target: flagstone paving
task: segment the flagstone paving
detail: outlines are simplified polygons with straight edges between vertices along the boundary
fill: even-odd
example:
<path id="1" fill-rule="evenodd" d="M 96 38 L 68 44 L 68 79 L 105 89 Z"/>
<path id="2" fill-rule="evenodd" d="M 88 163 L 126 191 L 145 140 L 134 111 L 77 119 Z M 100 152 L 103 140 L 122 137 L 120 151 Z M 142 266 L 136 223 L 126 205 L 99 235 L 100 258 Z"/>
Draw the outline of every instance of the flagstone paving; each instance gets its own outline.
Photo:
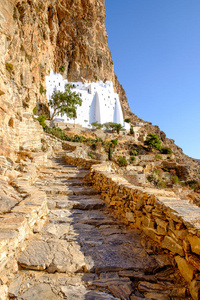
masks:
<path id="1" fill-rule="evenodd" d="M 127 300 L 154 299 L 158 300 L 177 299 L 192 299 L 187 294 L 187 289 L 177 270 L 172 266 L 171 261 L 165 254 L 154 245 L 146 247 L 141 245 L 150 245 L 138 230 L 128 228 L 124 225 L 110 213 L 100 196 L 87 182 L 83 180 L 88 171 L 65 165 L 60 155 L 52 161 L 52 166 L 42 170 L 37 185 L 41 191 L 45 191 L 47 195 L 49 211 L 48 220 L 44 227 L 35 231 L 34 235 L 26 241 L 23 250 L 19 255 L 18 260 L 20 270 L 10 278 L 9 294 L 10 298 L 16 298 L 22 300 L 56 300 L 60 299 L 79 300 L 111 300 L 118 299 Z"/>

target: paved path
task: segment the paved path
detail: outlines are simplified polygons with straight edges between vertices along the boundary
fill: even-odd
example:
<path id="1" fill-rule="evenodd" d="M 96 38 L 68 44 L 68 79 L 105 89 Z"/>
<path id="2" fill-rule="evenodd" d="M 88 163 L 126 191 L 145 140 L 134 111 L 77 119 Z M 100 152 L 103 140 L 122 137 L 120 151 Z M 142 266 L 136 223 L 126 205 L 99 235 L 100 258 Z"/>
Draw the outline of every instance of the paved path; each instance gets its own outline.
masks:
<path id="1" fill-rule="evenodd" d="M 148 240 L 142 239 L 138 230 L 128 229 L 110 214 L 104 203 L 94 189 L 84 181 L 83 177 L 87 174 L 87 170 L 80 170 L 75 167 L 65 165 L 59 155 L 52 163 L 52 167 L 48 167 L 41 172 L 37 184 L 41 190 L 46 192 L 48 196 L 48 204 L 50 211 L 46 225 L 41 229 L 36 230 L 33 236 L 26 243 L 23 250 L 20 254 L 18 260 L 21 270 L 13 277 L 9 289 L 10 296 L 22 300 L 57 300 L 61 299 L 78 300 L 107 300 L 122 299 L 126 300 L 153 299 L 159 300 L 174 299 L 191 299 L 184 296 L 186 291 L 181 281 L 178 273 L 174 270 L 168 257 L 159 253 L 157 248 L 149 245 Z M 141 245 L 148 245 L 147 249 Z"/>

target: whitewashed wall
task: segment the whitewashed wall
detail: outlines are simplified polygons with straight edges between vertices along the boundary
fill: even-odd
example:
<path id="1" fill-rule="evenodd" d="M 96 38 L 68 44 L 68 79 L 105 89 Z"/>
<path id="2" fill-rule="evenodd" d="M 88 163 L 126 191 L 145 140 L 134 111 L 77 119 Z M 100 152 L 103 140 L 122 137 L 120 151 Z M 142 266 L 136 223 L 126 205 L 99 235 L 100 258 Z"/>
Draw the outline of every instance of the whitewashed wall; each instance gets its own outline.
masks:
<path id="1" fill-rule="evenodd" d="M 81 106 L 77 108 L 77 119 L 69 119 L 66 115 L 62 117 L 58 115 L 56 118 L 68 123 L 75 123 L 83 126 L 84 127 L 91 127 L 91 124 L 96 121 L 101 124 L 108 122 L 112 122 L 119 123 L 127 129 L 130 128 L 129 124 L 125 123 L 124 122 L 122 110 L 118 94 L 114 92 L 113 84 L 111 81 L 107 81 L 104 84 L 101 80 L 97 82 L 88 82 L 84 83 L 80 82 L 70 82 L 74 86 L 73 91 L 79 94 L 83 101 Z M 64 91 L 65 86 L 69 81 L 63 79 L 61 74 L 56 74 L 51 71 L 50 75 L 46 77 L 46 84 L 47 96 L 48 102 L 51 97 L 52 93 L 57 90 Z"/>

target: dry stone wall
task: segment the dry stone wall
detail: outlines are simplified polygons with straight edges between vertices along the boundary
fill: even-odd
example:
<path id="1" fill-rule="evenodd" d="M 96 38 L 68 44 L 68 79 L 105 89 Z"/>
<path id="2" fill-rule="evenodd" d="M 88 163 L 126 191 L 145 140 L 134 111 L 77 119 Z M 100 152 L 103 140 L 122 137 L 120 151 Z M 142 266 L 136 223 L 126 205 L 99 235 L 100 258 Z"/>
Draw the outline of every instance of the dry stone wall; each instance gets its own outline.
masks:
<path id="1" fill-rule="evenodd" d="M 145 189 L 141 187 L 136 187 L 130 184 L 123 178 L 115 174 L 112 170 L 111 166 L 106 164 L 94 165 L 91 169 L 90 174 L 88 179 L 92 182 L 93 186 L 100 192 L 105 201 L 115 214 L 122 218 L 126 224 L 136 227 L 141 230 L 148 236 L 156 242 L 159 243 L 162 248 L 167 250 L 174 255 L 177 265 L 185 280 L 190 283 L 190 289 L 194 299 L 199 299 L 200 287 L 200 209 L 186 200 L 181 200 L 173 197 L 173 193 L 162 191 L 161 190 Z"/>

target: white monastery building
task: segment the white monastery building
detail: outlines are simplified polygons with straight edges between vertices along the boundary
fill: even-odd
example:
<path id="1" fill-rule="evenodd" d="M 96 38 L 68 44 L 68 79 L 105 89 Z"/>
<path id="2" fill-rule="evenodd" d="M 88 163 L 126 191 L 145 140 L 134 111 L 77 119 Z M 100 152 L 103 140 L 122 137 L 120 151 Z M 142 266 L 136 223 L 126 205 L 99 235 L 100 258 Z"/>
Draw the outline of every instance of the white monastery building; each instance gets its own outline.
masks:
<path id="1" fill-rule="evenodd" d="M 106 81 L 104 84 L 102 80 L 97 82 L 88 82 L 84 83 L 80 82 L 70 82 L 73 86 L 73 91 L 79 94 L 82 100 L 82 106 L 77 106 L 77 117 L 75 120 L 67 117 L 66 115 L 62 117 L 58 115 L 55 120 L 64 122 L 69 123 L 73 123 L 77 124 L 90 128 L 92 123 L 97 121 L 100 125 L 108 122 L 112 122 L 121 124 L 125 129 L 130 129 L 130 125 L 124 122 L 122 110 L 118 94 L 114 92 L 113 84 L 112 81 Z M 64 92 L 66 83 L 70 83 L 66 79 L 64 80 L 61 74 L 56 74 L 51 71 L 50 76 L 46 76 L 46 81 L 47 97 L 48 101 L 49 101 L 53 92 L 59 90 Z"/>

